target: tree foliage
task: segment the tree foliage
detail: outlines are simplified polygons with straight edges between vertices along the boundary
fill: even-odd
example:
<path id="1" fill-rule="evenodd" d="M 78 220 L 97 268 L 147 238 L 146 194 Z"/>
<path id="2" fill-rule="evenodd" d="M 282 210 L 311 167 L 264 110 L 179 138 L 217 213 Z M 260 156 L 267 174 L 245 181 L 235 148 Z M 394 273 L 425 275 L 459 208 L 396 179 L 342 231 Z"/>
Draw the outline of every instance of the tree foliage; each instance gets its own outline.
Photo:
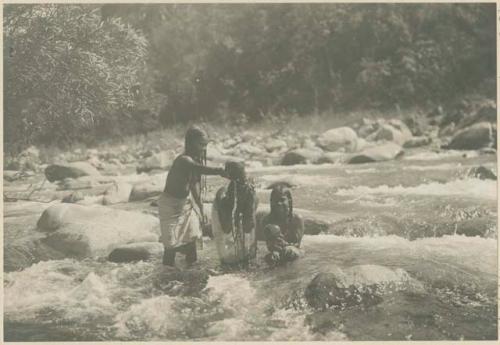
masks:
<path id="1" fill-rule="evenodd" d="M 496 54 L 496 23 L 495 4 L 305 4 L 145 4 L 71 5 L 7 5 L 5 9 L 4 36 L 6 126 L 8 133 L 28 133 L 25 138 L 49 141 L 55 136 L 74 136 L 84 128 L 105 132 L 112 128 L 122 132 L 125 123 L 129 131 L 154 129 L 158 124 L 156 117 L 165 125 L 202 118 L 208 120 L 242 114 L 255 121 L 269 115 L 288 113 L 308 114 L 324 111 L 334 114 L 336 109 L 407 107 L 444 102 L 476 90 L 494 80 L 486 90 L 491 98 L 495 96 Z"/>
<path id="2" fill-rule="evenodd" d="M 98 7 L 86 5 L 6 5 L 4 13 L 4 51 L 5 141 L 23 144 L 43 142 L 70 142 L 90 136 L 106 122 L 112 121 L 119 123 L 124 110 L 135 106 L 137 96 L 132 92 L 139 82 L 139 74 L 144 69 L 147 50 L 147 40 L 138 31 L 125 24 L 118 18 L 102 21 Z"/>

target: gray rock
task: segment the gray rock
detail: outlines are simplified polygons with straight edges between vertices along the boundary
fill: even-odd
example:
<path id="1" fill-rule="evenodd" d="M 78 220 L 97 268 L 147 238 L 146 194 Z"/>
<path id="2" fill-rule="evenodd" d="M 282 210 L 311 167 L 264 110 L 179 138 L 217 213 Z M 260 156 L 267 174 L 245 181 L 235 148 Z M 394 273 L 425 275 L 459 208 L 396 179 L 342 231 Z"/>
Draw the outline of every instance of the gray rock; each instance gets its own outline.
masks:
<path id="1" fill-rule="evenodd" d="M 396 119 L 392 119 L 387 123 L 382 124 L 376 132 L 371 135 L 367 138 L 368 140 L 381 141 L 379 140 L 391 141 L 399 145 L 403 145 L 407 141 L 412 138 L 412 134 L 406 125 L 401 121 Z"/>
<path id="2" fill-rule="evenodd" d="M 297 149 L 287 152 L 284 156 L 281 161 L 281 165 L 290 166 L 288 165 L 307 164 L 314 163 L 323 155 L 323 151 L 319 148 L 315 149 L 311 149 L 301 148 L 302 149 Z"/>
<path id="3" fill-rule="evenodd" d="M 154 257 L 160 256 L 163 252 L 163 244 L 156 242 L 144 242 L 140 243 L 135 243 L 123 245 L 116 248 L 110 253 L 108 257 L 108 261 L 119 263 L 128 262 L 143 261 L 147 261 Z"/>
<path id="4" fill-rule="evenodd" d="M 86 257 L 107 256 L 116 246 L 134 242 L 157 242 L 159 237 L 159 221 L 156 217 L 137 212 L 124 211 L 96 205 L 88 206 L 73 204 L 62 203 L 52 205 L 43 212 L 37 223 L 37 230 L 47 234 L 44 243 L 68 257 L 82 258 Z"/>
<path id="5" fill-rule="evenodd" d="M 432 139 L 428 137 L 424 136 L 419 136 L 421 137 L 414 137 L 404 143 L 403 148 L 413 148 L 420 147 L 428 145 L 432 142 Z"/>
<path id="6" fill-rule="evenodd" d="M 348 161 L 349 164 L 354 164 L 375 162 L 391 160 L 399 157 L 404 154 L 404 152 L 399 145 L 389 142 L 378 146 L 368 148 L 359 153 L 352 155 Z"/>
<path id="7" fill-rule="evenodd" d="M 163 192 L 164 186 L 157 182 L 153 181 L 151 182 L 146 182 L 134 185 L 132 188 L 129 199 L 129 201 L 140 201 L 148 199 L 152 197 L 155 197 L 159 195 Z"/>
<path id="8" fill-rule="evenodd" d="M 393 291 L 405 290 L 410 287 L 421 288 L 421 285 L 417 282 L 412 280 L 406 271 L 399 269 L 394 270 L 383 266 L 373 265 L 358 265 L 343 270 L 339 268 L 335 268 L 331 271 L 317 274 L 305 289 L 305 297 L 309 305 L 313 308 L 323 310 L 331 308 L 338 308 L 342 309 L 354 306 L 361 305 L 367 306 L 376 304 L 382 301 L 382 296 Z"/>
<path id="9" fill-rule="evenodd" d="M 461 130 L 455 134 L 450 143 L 446 148 L 450 149 L 459 150 L 475 150 L 483 148 L 492 146 L 494 141 L 493 136 L 493 132 L 491 124 L 487 122 L 480 122 L 462 130 Z"/>
<path id="10" fill-rule="evenodd" d="M 90 164 L 86 162 L 72 162 L 74 163 L 60 164 L 53 164 L 48 166 L 45 170 L 45 175 L 48 181 L 52 182 L 57 181 L 61 181 L 67 178 L 76 178 L 84 176 L 101 176 L 98 170 Z"/>
<path id="11" fill-rule="evenodd" d="M 334 151 L 338 151 L 339 149 L 343 149 L 347 152 L 353 152 L 357 150 L 357 141 L 358 137 L 355 131 L 349 127 L 341 127 L 337 128 L 331 129 L 321 134 L 317 140 L 318 146 L 327 151 L 333 152 Z"/>
<path id="12" fill-rule="evenodd" d="M 484 180 L 488 179 L 493 180 L 497 180 L 497 177 L 493 171 L 483 166 L 481 166 L 472 168 L 469 170 L 468 175 L 470 177 L 478 178 Z"/>

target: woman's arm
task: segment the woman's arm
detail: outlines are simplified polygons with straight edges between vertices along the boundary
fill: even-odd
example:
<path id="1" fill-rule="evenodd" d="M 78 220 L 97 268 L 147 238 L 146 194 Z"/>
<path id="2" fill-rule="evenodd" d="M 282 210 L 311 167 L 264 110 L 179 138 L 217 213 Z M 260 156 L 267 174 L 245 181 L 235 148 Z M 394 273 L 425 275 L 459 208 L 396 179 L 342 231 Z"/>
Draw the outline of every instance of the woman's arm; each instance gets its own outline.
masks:
<path id="1" fill-rule="evenodd" d="M 182 160 L 182 164 L 190 171 L 201 175 L 216 175 L 225 176 L 225 170 L 222 168 L 212 167 L 206 166 L 195 161 L 190 157 L 188 156 L 184 156 Z"/>

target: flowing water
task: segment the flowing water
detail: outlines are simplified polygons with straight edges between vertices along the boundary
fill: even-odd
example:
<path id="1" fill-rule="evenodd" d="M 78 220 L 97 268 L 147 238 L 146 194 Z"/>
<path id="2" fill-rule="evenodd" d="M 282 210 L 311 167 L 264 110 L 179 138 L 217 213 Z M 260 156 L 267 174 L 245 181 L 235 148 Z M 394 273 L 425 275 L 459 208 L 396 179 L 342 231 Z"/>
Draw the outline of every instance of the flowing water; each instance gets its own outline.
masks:
<path id="1" fill-rule="evenodd" d="M 158 258 L 150 262 L 116 264 L 100 259 L 75 260 L 71 259 L 42 261 L 23 270 L 4 274 L 4 323 L 5 340 L 16 341 L 81 340 L 422 340 L 497 339 L 497 182 L 466 177 L 470 167 L 482 165 L 496 171 L 495 156 L 422 154 L 399 161 L 359 165 L 300 166 L 289 168 L 267 168 L 253 172 L 262 202 L 267 200 L 270 192 L 264 189 L 272 181 L 285 179 L 295 183 L 294 206 L 330 221 L 330 234 L 306 235 L 303 240 L 303 257 L 282 267 L 268 268 L 263 262 L 265 247 L 260 245 L 258 261 L 251 268 L 225 271 L 218 266 L 216 252 L 211 242 L 200 252 L 199 266 L 216 269 L 221 273 L 209 277 L 207 286 L 190 294 L 174 292 L 182 290 L 182 282 L 160 282 L 165 271 Z M 408 288 L 384 294 L 378 304 L 323 311 L 311 310 L 304 298 L 304 290 L 315 274 L 337 267 L 344 269 L 365 263 L 403 270 L 420 285 L 417 289 Z M 35 203 L 11 204 L 5 210 L 5 241 L 13 241 L 20 233 L 29 235 L 44 205 Z"/>

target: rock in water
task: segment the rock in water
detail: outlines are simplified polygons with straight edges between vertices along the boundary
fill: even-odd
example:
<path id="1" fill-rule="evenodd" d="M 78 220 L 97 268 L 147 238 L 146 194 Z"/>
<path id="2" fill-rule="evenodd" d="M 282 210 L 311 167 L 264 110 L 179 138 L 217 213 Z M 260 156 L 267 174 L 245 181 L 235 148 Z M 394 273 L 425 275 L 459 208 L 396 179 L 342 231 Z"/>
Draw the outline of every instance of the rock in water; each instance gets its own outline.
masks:
<path id="1" fill-rule="evenodd" d="M 344 269 L 336 268 L 330 272 L 318 273 L 308 285 L 305 292 L 305 297 L 309 305 L 314 308 L 324 310 L 330 308 L 344 308 L 359 305 L 371 305 L 379 303 L 382 299 L 383 295 L 392 291 L 397 291 L 408 288 L 411 286 L 421 288 L 419 283 L 411 279 L 407 272 L 401 269 L 393 270 L 383 266 L 373 265 L 359 265 Z"/>
<path id="2" fill-rule="evenodd" d="M 47 233 L 44 243 L 70 257 L 82 258 L 86 257 L 107 256 L 115 248 L 120 245 L 136 242 L 157 242 L 159 237 L 159 221 L 156 217 L 142 213 L 118 210 L 96 205 L 88 206 L 61 203 L 53 205 L 46 209 L 38 221 L 37 226 L 38 230 Z"/>
<path id="3" fill-rule="evenodd" d="M 493 136 L 493 132 L 491 124 L 487 122 L 481 122 L 476 124 L 462 130 L 457 133 L 452 139 L 450 143 L 447 147 L 448 149 L 461 150 L 473 150 L 480 149 L 486 147 L 490 147 L 494 141 Z"/>
<path id="4" fill-rule="evenodd" d="M 475 167 L 470 170 L 468 174 L 469 177 L 477 178 L 483 180 L 489 179 L 492 180 L 497 180 L 497 177 L 493 171 L 483 166 L 478 166 L 480 167 Z"/>
<path id="5" fill-rule="evenodd" d="M 48 166 L 45 170 L 45 175 L 48 181 L 52 182 L 57 181 L 61 181 L 67 178 L 77 178 L 83 176 L 101 176 L 98 170 L 90 164 L 86 162 L 72 162 L 74 163 L 62 164 L 53 164 Z"/>
<path id="6" fill-rule="evenodd" d="M 191 296 L 199 294 L 207 285 L 208 280 L 211 274 L 208 269 L 190 269 L 180 270 L 175 268 L 163 267 L 163 269 L 159 275 L 153 277 L 153 286 L 158 289 L 169 295 L 174 295 Z"/>
<path id="7" fill-rule="evenodd" d="M 414 148 L 429 145 L 432 141 L 432 139 L 428 137 L 422 136 L 418 137 L 414 137 L 404 143 L 403 147 L 406 148 Z"/>
<path id="8" fill-rule="evenodd" d="M 153 256 L 160 256 L 163 252 L 163 245 L 158 242 L 145 242 L 141 243 L 134 243 L 120 246 L 116 248 L 109 254 L 108 259 L 109 261 L 119 263 L 125 262 L 146 261 L 150 260 Z"/>
<path id="9" fill-rule="evenodd" d="M 284 156 L 281 162 L 281 165 L 290 166 L 288 165 L 292 165 L 314 163 L 323 155 L 323 151 L 319 148 L 315 149 L 308 149 L 302 148 L 304 149 L 298 149 L 287 152 Z"/>
<path id="10" fill-rule="evenodd" d="M 318 141 L 318 145 L 322 148 L 327 151 L 336 151 L 342 148 L 347 152 L 353 152 L 357 150 L 357 141 L 358 137 L 355 131 L 349 127 L 340 127 L 338 128 L 330 129 L 319 136 Z"/>
<path id="11" fill-rule="evenodd" d="M 349 164 L 353 164 L 366 163 L 391 160 L 400 157 L 404 152 L 399 145 L 390 142 L 377 146 L 368 148 L 359 153 L 352 156 L 348 161 Z"/>
<path id="12" fill-rule="evenodd" d="M 125 183 L 115 183 L 108 189 L 104 192 L 103 201 L 103 205 L 108 205 L 120 203 L 124 203 L 128 202 L 131 194 L 132 189 L 132 185 Z"/>

